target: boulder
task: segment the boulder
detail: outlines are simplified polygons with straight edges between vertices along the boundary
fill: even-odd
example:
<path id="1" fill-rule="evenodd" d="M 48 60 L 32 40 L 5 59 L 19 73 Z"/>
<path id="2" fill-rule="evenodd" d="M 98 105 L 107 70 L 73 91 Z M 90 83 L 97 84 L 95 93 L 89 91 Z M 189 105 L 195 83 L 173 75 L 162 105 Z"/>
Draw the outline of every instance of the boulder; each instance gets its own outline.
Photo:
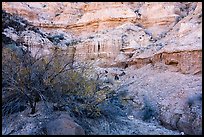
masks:
<path id="1" fill-rule="evenodd" d="M 49 122 L 49 124 L 48 122 L 46 126 L 47 134 L 50 135 L 85 135 L 85 133 L 81 126 L 80 126 L 71 120 L 71 118 L 64 117 L 60 116 L 60 117 L 54 120 Z"/>

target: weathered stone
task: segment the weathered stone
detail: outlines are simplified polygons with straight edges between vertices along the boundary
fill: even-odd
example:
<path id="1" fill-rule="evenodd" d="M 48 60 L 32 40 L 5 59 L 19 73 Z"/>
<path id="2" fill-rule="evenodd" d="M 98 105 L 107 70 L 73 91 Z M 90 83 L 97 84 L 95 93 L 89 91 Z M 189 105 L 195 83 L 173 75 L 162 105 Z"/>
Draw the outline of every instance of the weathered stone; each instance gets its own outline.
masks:
<path id="1" fill-rule="evenodd" d="M 126 91 L 137 100 L 136 110 L 139 111 L 144 103 L 142 97 L 146 95 L 159 106 L 159 118 L 164 126 L 171 129 L 178 129 L 186 134 L 202 134 L 202 118 L 200 108 L 201 103 L 196 103 L 191 107 L 186 107 L 186 102 L 189 96 L 193 96 L 201 92 L 202 56 L 202 2 L 174 2 L 176 3 L 162 2 L 153 3 L 145 2 L 129 2 L 125 3 L 121 2 L 102 3 L 104 2 L 76 3 L 65 2 L 63 3 L 51 3 L 41 2 L 37 3 L 29 2 L 14 2 L 16 3 L 2 2 L 2 8 L 9 13 L 15 13 L 25 18 L 31 23 L 46 32 L 44 35 L 48 32 L 55 35 L 61 33 L 69 35 L 67 41 L 59 37 L 54 39 L 54 44 L 45 37 L 38 31 L 33 31 L 24 29 L 25 23 L 15 23 L 5 29 L 5 24 L 3 30 L 3 34 L 15 41 L 19 40 L 25 44 L 33 46 L 32 53 L 36 53 L 39 46 L 44 46 L 44 53 L 49 53 L 49 47 L 56 46 L 63 47 L 68 44 L 71 58 L 77 62 L 92 62 L 97 72 L 101 71 L 99 68 L 103 67 L 108 72 L 101 75 L 100 79 L 110 85 L 109 88 L 117 91 L 122 89 Z M 66 126 L 71 130 L 66 130 L 60 127 L 60 134 L 75 134 L 75 128 L 70 128 L 71 125 L 77 126 L 64 118 L 54 121 Z M 113 69 L 117 67 L 125 72 L 125 75 L 119 77 L 118 82 L 114 77 L 121 74 Z M 77 39 L 79 42 L 70 42 Z M 20 28 L 13 25 L 18 24 Z"/>
<path id="2" fill-rule="evenodd" d="M 52 121 L 48 123 L 46 127 L 47 131 L 47 134 L 50 135 L 84 135 L 85 133 L 84 131 L 80 126 L 69 119 L 65 118 L 59 118 L 57 119 Z"/>

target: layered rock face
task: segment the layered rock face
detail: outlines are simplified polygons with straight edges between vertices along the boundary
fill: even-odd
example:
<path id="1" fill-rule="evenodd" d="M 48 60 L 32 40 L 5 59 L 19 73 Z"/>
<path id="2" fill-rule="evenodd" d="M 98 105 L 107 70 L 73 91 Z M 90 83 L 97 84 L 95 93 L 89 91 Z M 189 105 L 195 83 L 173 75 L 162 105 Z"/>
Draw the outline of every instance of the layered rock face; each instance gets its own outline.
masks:
<path id="1" fill-rule="evenodd" d="M 76 46 L 76 60 L 88 60 L 99 59 L 102 66 L 111 66 L 115 63 L 119 63 L 124 59 L 125 61 L 132 56 L 136 59 L 139 54 L 148 49 L 148 53 L 144 53 L 147 57 L 147 54 L 154 54 L 162 48 L 172 49 L 174 47 L 186 46 L 191 43 L 200 43 L 201 41 L 201 22 L 201 17 L 198 18 L 201 13 L 201 3 L 123 3 L 120 2 L 106 3 L 101 2 L 97 3 L 71 3 L 67 2 L 63 3 L 42 3 L 44 2 L 36 3 L 29 2 L 15 3 L 7 3 L 7 2 L 3 4 L 3 9 L 11 13 L 19 14 L 27 19 L 36 26 L 48 31 L 63 32 L 67 32 L 72 37 L 81 39 L 81 43 Z M 198 47 L 200 49 L 201 44 L 197 44 L 194 46 L 189 46 L 186 48 L 193 47 Z M 189 39 L 192 34 L 196 39 Z M 162 41 L 158 41 L 162 38 Z M 180 51 L 179 47 L 178 51 Z"/>
<path id="2" fill-rule="evenodd" d="M 92 62 L 96 68 L 96 73 L 101 74 L 106 70 L 108 73 L 104 74 L 114 81 L 113 85 L 114 90 L 123 90 L 128 91 L 129 95 L 133 97 L 135 109 L 139 111 L 142 109 L 145 103 L 143 96 L 148 96 L 149 100 L 158 105 L 157 113 L 159 112 L 158 118 L 165 127 L 182 131 L 186 134 L 202 134 L 202 121 L 201 108 L 202 98 L 196 97 L 202 94 L 202 86 L 201 82 L 202 66 L 202 2 L 157 2 L 153 3 L 149 2 L 113 2 L 109 3 L 101 2 L 89 2 L 85 3 L 79 2 L 60 2 L 56 3 L 38 2 L 2 2 L 2 9 L 13 14 L 17 14 L 26 19 L 34 26 L 40 28 L 42 34 L 33 32 L 28 29 L 24 30 L 19 34 L 10 27 L 3 33 L 8 37 L 14 40 L 19 40 L 28 45 L 33 45 L 33 49 L 32 53 L 34 54 L 38 46 L 45 46 L 43 54 L 49 53 L 50 48 L 57 45 L 65 49 L 68 45 L 68 51 L 75 62 Z M 59 42 L 53 43 L 54 39 L 59 37 Z M 114 78 L 116 75 L 119 77 L 117 82 Z M 64 37 L 60 39 L 60 34 Z M 191 96 L 194 98 L 192 102 Z M 191 102 L 189 106 L 189 98 Z"/>

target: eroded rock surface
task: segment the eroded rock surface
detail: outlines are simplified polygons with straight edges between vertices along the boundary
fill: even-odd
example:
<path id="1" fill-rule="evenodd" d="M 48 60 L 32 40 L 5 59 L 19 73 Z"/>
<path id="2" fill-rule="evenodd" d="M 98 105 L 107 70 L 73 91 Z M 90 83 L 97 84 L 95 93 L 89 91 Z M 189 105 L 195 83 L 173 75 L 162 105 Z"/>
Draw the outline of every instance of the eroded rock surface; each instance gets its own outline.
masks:
<path id="1" fill-rule="evenodd" d="M 109 3 L 101 2 L 90 2 L 86 3 L 80 2 L 61 2 L 57 3 L 41 2 L 3 2 L 2 7 L 6 12 L 19 15 L 27 20 L 27 22 L 15 18 L 12 22 L 6 21 L 10 15 L 3 16 L 3 23 L 5 24 L 2 30 L 3 36 L 19 42 L 25 49 L 27 44 L 32 46 L 31 52 L 34 56 L 40 47 L 45 47 L 41 54 L 49 54 L 52 47 L 60 47 L 66 51 L 67 47 L 70 48 L 69 53 L 75 62 L 87 62 L 93 64 L 95 71 L 106 84 L 103 86 L 108 86 L 118 92 L 127 91 L 128 94 L 126 100 L 133 104 L 131 115 L 135 118 L 146 120 L 154 118 L 161 124 L 167 128 L 184 132 L 186 134 L 202 134 L 202 96 L 202 86 L 201 82 L 202 66 L 202 3 L 200 2 L 158 2 L 154 3 L 148 2 L 113 2 Z M 96 134 L 123 134 L 122 132 L 112 131 L 105 131 L 93 129 Z M 145 134 L 151 132 L 157 134 L 154 129 L 136 133 L 137 134 Z M 131 131 L 126 134 L 135 134 Z M 172 134 L 167 132 L 160 134 Z M 35 127 L 32 124 L 28 127 Z M 71 129 L 70 132 L 76 132 Z"/>
<path id="2" fill-rule="evenodd" d="M 17 113 L 12 115 L 8 118 L 7 119 L 5 118 L 3 119 L 2 134 L 7 135 L 84 135 L 85 133 L 81 126 L 80 126 L 76 123 L 74 121 L 70 116 L 70 114 L 66 112 L 53 111 L 53 104 L 49 103 L 44 104 L 44 102 L 39 102 L 37 105 L 37 111 L 34 115 L 29 114 L 30 109 L 26 109 L 25 111 Z"/>

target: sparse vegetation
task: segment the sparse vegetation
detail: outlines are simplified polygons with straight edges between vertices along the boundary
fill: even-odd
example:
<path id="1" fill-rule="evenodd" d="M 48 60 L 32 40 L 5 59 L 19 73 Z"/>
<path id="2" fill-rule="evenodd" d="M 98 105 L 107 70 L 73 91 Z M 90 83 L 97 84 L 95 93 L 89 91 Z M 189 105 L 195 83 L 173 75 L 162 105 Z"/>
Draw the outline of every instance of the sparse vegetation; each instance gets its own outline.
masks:
<path id="1" fill-rule="evenodd" d="M 200 76 L 200 55 L 196 56 L 190 54 L 194 48 L 187 48 L 190 46 L 196 46 L 195 54 L 200 53 L 200 35 L 196 35 L 197 39 L 189 41 L 191 32 L 189 27 L 196 28 L 191 34 L 198 34 L 201 22 L 200 3 L 174 3 L 167 9 L 165 3 L 159 4 L 147 4 L 143 3 L 126 3 L 123 6 L 118 3 L 112 3 L 112 5 L 106 5 L 102 3 L 89 5 L 81 3 L 77 4 L 63 3 L 45 5 L 44 3 L 33 4 L 23 3 L 17 3 L 16 6 L 11 3 L 2 3 L 6 11 L 2 11 L 2 134 L 6 135 L 19 134 L 78 134 L 79 128 L 87 134 L 196 134 L 202 134 L 202 95 L 201 90 L 202 86 Z M 119 7 L 121 14 L 111 16 L 107 15 L 97 18 L 98 10 L 105 11 L 104 6 L 112 11 Z M 60 19 L 61 26 L 57 25 L 56 19 L 64 15 L 69 12 L 72 14 L 69 19 L 71 24 L 66 25 L 66 21 Z M 180 30 L 181 33 L 190 32 L 179 40 L 179 35 L 172 36 Z M 166 61 L 161 60 L 162 55 L 165 51 L 169 51 Z M 150 13 L 155 11 L 157 7 L 161 12 L 156 15 L 151 17 Z M 187 41 L 196 44 L 182 47 Z M 88 13 L 93 13 L 95 20 L 85 20 L 93 15 Z M 46 8 L 49 12 L 40 14 L 41 8 L 46 12 Z M 144 19 L 140 20 L 141 13 L 145 13 Z M 132 11 L 137 14 L 132 19 L 132 13 L 128 11 Z M 98 7 L 94 13 L 91 11 L 94 7 Z M 157 18 L 162 13 L 166 13 L 161 18 Z M 188 61 L 183 61 L 186 57 L 190 57 Z M 184 23 L 179 26 L 179 24 L 175 26 L 177 22 Z M 176 43 L 178 48 L 174 48 L 170 51 Z M 172 18 L 165 17 L 168 13 Z M 159 50 L 166 45 L 165 50 Z M 173 64 L 174 68 L 166 66 Z M 192 62 L 195 57 L 199 60 Z M 179 64 L 177 59 L 184 62 Z M 20 17 L 24 17 L 30 21 L 27 21 Z M 188 70 L 190 75 L 185 75 Z M 150 10 L 146 11 L 146 5 Z M 16 11 L 14 15 L 12 9 Z M 84 18 L 80 20 L 83 14 Z M 57 17 L 55 20 L 51 17 Z M 79 63 L 80 59 L 84 61 Z M 158 20 L 155 22 L 154 17 Z M 182 50 L 184 47 L 187 51 Z M 168 128 L 172 130 L 164 129 Z"/>
<path id="2" fill-rule="evenodd" d="M 57 35 L 50 36 L 46 37 L 54 44 L 57 45 L 60 41 L 64 39 L 64 35 L 63 34 L 59 34 Z"/>
<path id="3" fill-rule="evenodd" d="M 199 102 L 200 101 L 201 103 L 202 99 L 202 94 L 197 94 L 199 95 L 195 95 L 193 96 L 188 98 L 187 102 L 186 102 L 189 108 L 190 108 L 197 102 L 195 101 Z"/>
<path id="4" fill-rule="evenodd" d="M 10 27 L 14 28 L 16 31 L 21 31 L 25 30 L 25 29 L 29 24 L 30 26 L 30 23 L 22 18 L 20 17 L 15 14 L 6 13 L 3 9 L 2 12 L 2 33 L 4 29 Z"/>
<path id="5" fill-rule="evenodd" d="M 152 119 L 151 118 L 156 116 L 156 109 L 154 105 L 153 107 L 153 103 L 148 100 L 147 97 L 144 97 L 144 105 L 142 109 L 143 109 L 142 119 L 145 121 Z"/>
<path id="6" fill-rule="evenodd" d="M 63 51 L 59 48 L 53 49 L 53 53 L 48 56 L 43 56 L 36 58 L 31 57 L 29 53 L 27 52 L 21 56 L 14 51 L 8 48 L 3 48 L 2 65 L 2 76 L 3 92 L 2 111 L 4 115 L 9 114 L 20 111 L 24 108 L 29 106 L 31 109 L 31 114 L 36 112 L 35 108 L 38 101 L 47 101 L 57 103 L 61 106 L 69 106 L 74 114 L 77 116 L 81 115 L 85 115 L 88 117 L 96 117 L 100 116 L 100 110 L 97 105 L 106 100 L 106 96 L 112 91 L 106 90 L 100 90 L 99 86 L 101 84 L 99 80 L 90 79 L 85 76 L 85 72 L 89 69 L 86 65 L 81 65 L 73 66 L 73 62 L 69 57 L 68 53 Z"/>
<path id="7" fill-rule="evenodd" d="M 24 45 L 23 43 L 14 41 L 3 34 L 2 35 L 2 96 L 2 111 L 3 117 L 11 115 L 9 114 L 17 113 L 26 109 L 30 109 L 30 114 L 36 114 L 36 105 L 39 101 L 43 101 L 46 106 L 46 102 L 53 103 L 53 110 L 65 111 L 68 106 L 70 112 L 77 117 L 84 117 L 95 118 L 101 116 L 103 108 L 99 106 L 108 100 L 113 96 L 113 91 L 108 88 L 102 89 L 100 88 L 103 82 L 98 79 L 90 78 L 87 77 L 87 72 L 92 73 L 94 72 L 90 69 L 90 65 L 84 64 L 73 65 L 73 57 L 68 50 L 65 51 L 58 47 L 53 47 L 50 54 L 45 56 L 40 54 L 43 47 L 39 48 L 35 55 L 31 56 L 32 51 L 28 51 L 30 45 Z M 12 21 L 7 21 L 7 18 L 14 20 L 18 17 L 13 17 L 9 14 L 3 12 L 3 16 L 4 16 L 2 32 L 7 26 L 11 26 Z M 63 33 L 58 35 L 48 36 L 51 41 L 57 45 L 60 41 L 65 39 Z M 72 46 L 82 41 L 80 40 L 73 40 L 69 42 L 68 41 L 67 46 Z M 31 25 L 27 24 L 31 31 L 38 33 L 41 31 Z M 23 45 L 27 49 L 22 49 Z M 18 32 L 23 30 L 17 30 Z"/>

